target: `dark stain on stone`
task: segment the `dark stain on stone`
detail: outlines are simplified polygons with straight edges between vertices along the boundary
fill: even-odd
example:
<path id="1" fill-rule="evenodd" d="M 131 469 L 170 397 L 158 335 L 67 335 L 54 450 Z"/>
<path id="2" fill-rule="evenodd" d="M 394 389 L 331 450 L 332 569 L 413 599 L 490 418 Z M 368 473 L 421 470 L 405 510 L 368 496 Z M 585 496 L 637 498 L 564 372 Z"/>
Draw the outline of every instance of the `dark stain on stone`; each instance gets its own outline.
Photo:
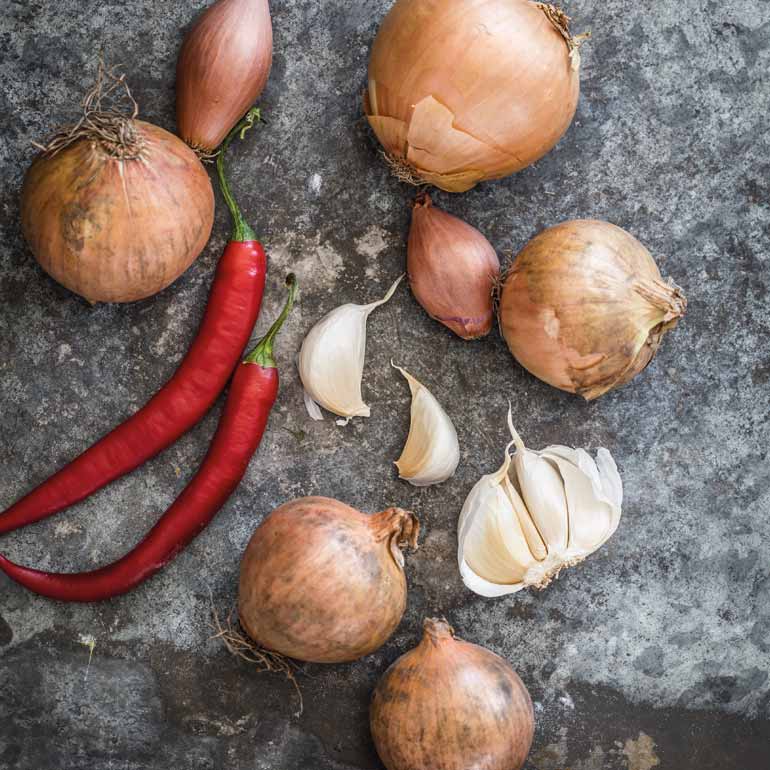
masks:
<path id="1" fill-rule="evenodd" d="M 0 647 L 8 645 L 13 639 L 13 630 L 4 618 L 0 615 Z"/>

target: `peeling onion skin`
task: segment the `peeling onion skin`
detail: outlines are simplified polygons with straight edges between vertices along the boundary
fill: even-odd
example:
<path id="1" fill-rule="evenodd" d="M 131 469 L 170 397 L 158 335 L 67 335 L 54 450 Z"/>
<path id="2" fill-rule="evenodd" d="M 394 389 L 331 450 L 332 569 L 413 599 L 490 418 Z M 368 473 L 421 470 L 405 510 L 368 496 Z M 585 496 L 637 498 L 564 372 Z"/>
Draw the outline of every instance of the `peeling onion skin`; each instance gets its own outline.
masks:
<path id="1" fill-rule="evenodd" d="M 218 0 L 197 19 L 184 41 L 177 64 L 177 123 L 180 135 L 193 149 L 208 154 L 214 153 L 230 131 L 260 96 L 266 85 L 272 65 L 273 45 L 272 24 L 268 0 Z"/>
<path id="2" fill-rule="evenodd" d="M 161 128 L 136 119 L 132 123 L 141 149 L 139 157 L 120 159 L 110 154 L 98 140 L 80 139 L 52 156 L 40 155 L 28 170 L 22 191 L 21 216 L 24 235 L 40 266 L 60 284 L 91 302 L 134 302 L 162 291 L 190 267 L 208 242 L 214 219 L 214 194 L 208 175 L 195 154 L 180 139 Z"/>
<path id="3" fill-rule="evenodd" d="M 536 4 L 521 0 L 398 0 L 385 18 L 374 43 L 369 64 L 369 86 L 364 102 L 369 123 L 388 156 L 421 180 L 449 192 L 464 192 L 484 180 L 503 178 L 534 163 L 553 148 L 572 123 L 579 97 L 579 67 L 574 67 L 567 41 Z"/>
<path id="4" fill-rule="evenodd" d="M 375 690 L 370 711 L 370 726 L 376 749 L 387 770 L 518 770 L 524 765 L 531 746 L 534 730 L 534 713 L 529 693 L 519 677 L 505 660 L 486 649 L 454 638 L 452 629 L 444 620 L 425 620 L 423 639 L 417 647 L 400 658 L 387 670 Z"/>
<path id="5" fill-rule="evenodd" d="M 290 658 L 314 663 L 336 663 L 353 661 L 379 649 L 396 630 L 406 608 L 407 586 L 403 568 L 402 546 L 417 547 L 419 525 L 414 514 L 395 508 L 370 516 L 330 498 L 308 497 L 290 502 L 273 511 L 254 533 L 242 560 L 239 596 L 240 623 L 251 638 L 261 646 Z"/>
<path id="6" fill-rule="evenodd" d="M 500 298 L 499 315 L 500 328 L 511 352 L 520 364 L 538 378 L 555 387 L 593 400 L 613 389 L 627 383 L 652 361 L 666 332 L 674 328 L 686 311 L 687 301 L 681 290 L 672 283 L 666 283 L 649 251 L 634 237 L 616 225 L 594 220 L 574 220 L 551 227 L 532 239 L 519 254 L 505 279 Z"/>
<path id="7" fill-rule="evenodd" d="M 486 336 L 491 330 L 494 318 L 493 293 L 500 274 L 500 263 L 495 251 L 487 239 L 475 228 L 433 205 L 429 194 L 419 195 L 414 204 L 408 244 L 407 270 L 412 292 L 427 313 L 463 339 L 471 340 Z"/>

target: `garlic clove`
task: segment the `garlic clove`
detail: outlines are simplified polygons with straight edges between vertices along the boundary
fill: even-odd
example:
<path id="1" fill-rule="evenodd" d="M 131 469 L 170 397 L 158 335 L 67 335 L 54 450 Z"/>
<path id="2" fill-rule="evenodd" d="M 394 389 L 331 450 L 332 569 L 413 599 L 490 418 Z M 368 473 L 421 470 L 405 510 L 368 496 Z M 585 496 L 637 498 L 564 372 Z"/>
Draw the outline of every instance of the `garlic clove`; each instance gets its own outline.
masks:
<path id="1" fill-rule="evenodd" d="M 516 592 L 525 587 L 523 581 L 532 558 L 523 532 L 510 500 L 503 487 L 508 475 L 511 457 L 506 453 L 506 459 L 502 467 L 495 473 L 482 477 L 469 494 L 461 512 L 458 527 L 458 561 L 462 578 L 466 586 L 477 594 L 488 597 L 500 596 Z"/>
<path id="2" fill-rule="evenodd" d="M 404 276 L 402 275 L 395 282 L 382 299 L 366 305 L 346 304 L 331 311 L 314 326 L 303 341 L 298 360 L 299 373 L 305 390 L 305 403 L 309 414 L 314 420 L 323 419 L 319 406 L 343 418 L 370 417 L 370 408 L 363 400 L 361 389 L 366 350 L 366 330 L 368 317 L 375 309 L 384 304 L 391 298 Z"/>
<path id="3" fill-rule="evenodd" d="M 391 362 L 407 380 L 412 395 L 410 431 L 401 456 L 395 463 L 401 478 L 418 487 L 425 487 L 445 481 L 455 473 L 460 460 L 459 442 L 454 424 L 431 392 L 407 371 Z"/>
<path id="4" fill-rule="evenodd" d="M 527 541 L 531 554 L 535 560 L 541 561 L 547 558 L 548 550 L 519 492 L 508 474 L 503 483 L 503 487 L 511 503 L 513 509 L 517 516 L 519 523 Z"/>
<path id="5" fill-rule="evenodd" d="M 548 447 L 543 454 L 559 455 L 578 467 L 581 472 L 590 480 L 593 495 L 598 503 L 609 507 L 610 513 L 609 522 L 606 534 L 599 546 L 613 535 L 620 523 L 623 494 L 623 485 L 614 460 L 608 450 L 600 447 L 597 451 L 597 457 L 595 461 L 584 449 L 573 449 L 565 447 Z M 567 491 L 569 499 L 569 488 Z"/>
<path id="6" fill-rule="evenodd" d="M 623 485 L 615 462 L 610 452 L 604 448 L 599 448 L 597 454 L 596 462 L 599 472 L 602 490 L 613 506 L 614 514 L 614 528 L 616 529 L 620 519 L 623 499 Z"/>
<path id="7" fill-rule="evenodd" d="M 516 449 L 513 461 L 517 484 L 532 520 L 549 552 L 564 553 L 568 547 L 569 527 L 569 515 L 562 477 L 553 462 L 538 453 L 527 448 L 514 428 L 509 410 L 509 427 Z"/>
<path id="8" fill-rule="evenodd" d="M 605 500 L 600 487 L 596 486 L 595 482 L 598 478 L 598 471 L 592 459 L 585 453 L 585 458 L 580 458 L 585 469 L 589 463 L 594 467 L 588 473 L 575 463 L 565 459 L 563 455 L 545 450 L 543 455 L 552 459 L 558 468 L 563 480 L 569 511 L 569 553 L 572 558 L 583 558 L 593 552 L 611 535 L 613 516 L 611 503 Z"/>

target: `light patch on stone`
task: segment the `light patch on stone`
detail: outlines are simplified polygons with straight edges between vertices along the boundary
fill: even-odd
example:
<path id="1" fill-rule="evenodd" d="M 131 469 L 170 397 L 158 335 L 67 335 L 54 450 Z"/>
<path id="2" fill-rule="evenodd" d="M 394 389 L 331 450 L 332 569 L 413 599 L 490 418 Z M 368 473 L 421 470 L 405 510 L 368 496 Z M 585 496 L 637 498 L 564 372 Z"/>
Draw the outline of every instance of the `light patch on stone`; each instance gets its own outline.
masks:
<path id="1" fill-rule="evenodd" d="M 54 528 L 54 535 L 58 538 L 65 538 L 83 531 L 78 525 L 66 520 L 62 520 L 55 523 Z"/>
<path id="2" fill-rule="evenodd" d="M 659 765 L 660 761 L 655 752 L 655 744 L 654 740 L 643 732 L 640 732 L 637 740 L 628 739 L 625 743 L 622 753 L 627 757 L 628 763 L 628 770 L 648 770 Z"/>
<path id="3" fill-rule="evenodd" d="M 316 232 L 313 237 L 286 231 L 268 244 L 268 253 L 272 267 L 282 273 L 293 272 L 297 275 L 301 292 L 303 286 L 324 287 L 332 288 L 344 267 L 344 259 L 328 241 L 322 243 L 320 233 Z"/>
<path id="4" fill-rule="evenodd" d="M 70 345 L 66 343 L 59 344 L 57 362 L 59 364 L 63 363 L 66 359 L 70 357 L 72 353 L 72 349 Z"/>
<path id="5" fill-rule="evenodd" d="M 372 279 L 378 277 L 380 264 L 377 259 L 381 253 L 387 249 L 390 235 L 385 229 L 378 225 L 372 225 L 367 229 L 363 235 L 355 239 L 354 244 L 358 254 L 370 260 L 365 269 L 365 274 L 367 278 Z"/>
<path id="6" fill-rule="evenodd" d="M 575 710 L 575 705 L 573 700 L 569 693 L 565 691 L 564 695 L 559 697 L 559 703 L 566 709 Z"/>
<path id="7" fill-rule="evenodd" d="M 310 177 L 308 181 L 308 187 L 309 191 L 315 195 L 319 195 L 321 191 L 323 183 L 323 179 L 321 175 L 317 173 L 313 173 Z"/>

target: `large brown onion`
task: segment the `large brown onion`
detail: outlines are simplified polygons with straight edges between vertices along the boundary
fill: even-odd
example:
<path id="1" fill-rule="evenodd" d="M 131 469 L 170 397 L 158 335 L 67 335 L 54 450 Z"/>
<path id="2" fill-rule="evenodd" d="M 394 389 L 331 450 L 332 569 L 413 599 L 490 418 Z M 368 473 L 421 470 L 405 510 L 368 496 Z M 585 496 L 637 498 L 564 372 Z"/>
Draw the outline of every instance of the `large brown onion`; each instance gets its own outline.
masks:
<path id="1" fill-rule="evenodd" d="M 240 578 L 239 609 L 241 625 L 253 640 L 266 649 L 303 661 L 329 663 L 352 661 L 377 650 L 394 632 L 405 611 L 407 590 L 401 546 L 416 548 L 419 525 L 414 514 L 395 508 L 373 515 L 366 515 L 338 501 L 321 497 L 308 497 L 290 502 L 273 511 L 254 533 L 243 559 Z"/>
<path id="2" fill-rule="evenodd" d="M 535 376 L 557 388 L 579 394 L 590 400 L 628 382 L 648 365 L 657 352 L 664 334 L 675 326 L 686 310 L 686 299 L 679 288 L 663 281 L 657 265 L 648 251 L 637 239 L 615 225 L 595 220 L 574 220 L 549 228 L 530 241 L 519 254 L 505 280 L 500 299 L 499 316 L 501 330 L 514 357 Z"/>
<path id="3" fill-rule="evenodd" d="M 579 39 L 569 36 L 569 18 L 553 6 L 521 0 L 398 0 L 382 23 L 371 53 L 365 111 L 379 141 L 400 172 L 452 192 L 463 192 L 482 180 L 502 178 L 535 162 L 555 145 L 572 122 L 579 96 Z"/>
<path id="4" fill-rule="evenodd" d="M 125 90 L 134 111 L 123 116 L 115 111 L 101 112 L 103 93 L 125 87 L 124 80 L 100 70 L 98 83 L 85 100 L 83 120 L 56 133 L 28 170 L 23 185 L 21 205 L 22 229 L 30 248 L 43 269 L 64 286 L 92 302 L 128 302 L 146 298 L 164 289 L 183 273 L 202 251 L 210 236 L 214 215 L 214 197 L 209 177 L 195 154 L 178 138 L 159 127 L 136 119 L 136 105 Z"/>
<path id="5" fill-rule="evenodd" d="M 534 717 L 531 699 L 522 681 L 506 661 L 484 648 L 456 639 L 450 626 L 443 620 L 425 620 L 423 639 L 417 647 L 400 658 L 387 670 L 375 690 L 370 711 L 370 725 L 376 749 L 387 770 L 518 770 L 525 762 L 533 739 Z"/>
<path id="6" fill-rule="evenodd" d="M 177 124 L 182 138 L 195 149 L 205 154 L 214 152 L 238 121 L 260 96 L 267 82 L 271 68 L 273 47 L 272 24 L 268 0 L 218 0 L 201 15 L 187 35 L 180 53 L 177 68 Z"/>
<path id="7" fill-rule="evenodd" d="M 436 319 L 464 339 L 476 339 L 490 333 L 494 318 L 493 291 L 500 274 L 499 260 L 489 241 L 475 228 L 434 206 L 429 195 L 423 193 L 415 201 L 408 244 L 407 270 L 412 291 L 419 302 L 432 318 Z"/>

